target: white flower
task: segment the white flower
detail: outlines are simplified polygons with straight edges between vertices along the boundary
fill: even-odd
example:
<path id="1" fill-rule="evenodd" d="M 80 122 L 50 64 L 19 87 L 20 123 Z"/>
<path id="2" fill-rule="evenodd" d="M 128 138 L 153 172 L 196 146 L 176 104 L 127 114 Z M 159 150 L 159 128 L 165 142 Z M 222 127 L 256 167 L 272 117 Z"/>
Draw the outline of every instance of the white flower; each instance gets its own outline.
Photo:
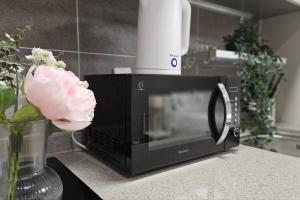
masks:
<path id="1" fill-rule="evenodd" d="M 5 33 L 5 35 L 11 42 L 15 42 L 15 40 L 7 33 Z"/>
<path id="2" fill-rule="evenodd" d="M 4 81 L 0 81 L 0 86 L 7 86 L 6 82 Z"/>
<path id="3" fill-rule="evenodd" d="M 59 67 L 65 68 L 66 64 L 62 61 L 57 61 L 55 57 L 54 57 L 52 52 L 47 50 L 45 50 L 38 48 L 34 48 L 32 51 L 32 55 L 30 55 L 26 56 L 26 59 L 31 60 L 34 66 L 35 64 L 36 66 L 43 65 L 48 65 L 46 66 L 61 68 Z"/>
<path id="4" fill-rule="evenodd" d="M 88 88 L 89 86 L 88 82 L 86 81 L 79 81 L 79 85 L 84 88 Z"/>
<path id="5" fill-rule="evenodd" d="M 65 68 L 66 66 L 66 65 L 63 61 L 59 61 L 56 63 L 56 67 L 61 68 Z"/>
<path id="6" fill-rule="evenodd" d="M 23 68 L 19 66 L 18 66 L 17 71 L 18 75 L 19 73 L 20 75 L 23 70 L 24 72 L 24 68 Z"/>

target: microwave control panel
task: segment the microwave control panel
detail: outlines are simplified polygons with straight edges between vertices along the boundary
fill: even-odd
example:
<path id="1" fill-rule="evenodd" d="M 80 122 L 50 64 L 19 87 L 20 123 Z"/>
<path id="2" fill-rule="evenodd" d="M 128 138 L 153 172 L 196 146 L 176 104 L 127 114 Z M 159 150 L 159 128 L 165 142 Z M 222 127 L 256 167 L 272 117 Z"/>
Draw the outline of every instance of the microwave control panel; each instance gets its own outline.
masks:
<path id="1" fill-rule="evenodd" d="M 240 130 L 240 103 L 241 97 L 240 92 L 241 94 L 240 87 L 240 79 L 238 78 L 231 78 L 227 79 L 227 89 L 229 96 L 231 104 L 232 114 L 231 127 L 232 133 L 234 137 L 239 138 Z"/>
<path id="2" fill-rule="evenodd" d="M 239 88 L 237 87 L 229 87 L 229 92 L 231 104 L 232 112 L 232 127 L 238 127 L 239 125 L 239 106 L 240 102 L 238 101 L 240 101 L 239 97 L 240 99 L 239 92 Z"/>

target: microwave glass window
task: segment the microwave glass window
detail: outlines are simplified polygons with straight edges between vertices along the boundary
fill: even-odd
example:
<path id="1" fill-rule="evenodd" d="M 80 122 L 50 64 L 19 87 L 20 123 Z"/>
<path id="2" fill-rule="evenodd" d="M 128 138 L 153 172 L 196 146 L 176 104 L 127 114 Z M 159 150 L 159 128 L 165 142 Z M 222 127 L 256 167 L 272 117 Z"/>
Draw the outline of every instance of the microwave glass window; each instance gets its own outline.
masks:
<path id="1" fill-rule="evenodd" d="M 187 91 L 183 92 L 179 92 L 167 94 L 155 95 L 149 95 L 149 130 L 148 134 L 149 138 L 149 147 L 157 149 L 167 147 L 173 145 L 181 144 L 197 140 L 201 140 L 211 138 L 211 134 L 208 121 L 208 107 L 211 95 L 211 91 Z M 222 129 L 224 114 L 224 110 L 222 102 L 220 97 L 220 101 L 217 101 L 216 109 L 215 110 L 218 129 Z"/>

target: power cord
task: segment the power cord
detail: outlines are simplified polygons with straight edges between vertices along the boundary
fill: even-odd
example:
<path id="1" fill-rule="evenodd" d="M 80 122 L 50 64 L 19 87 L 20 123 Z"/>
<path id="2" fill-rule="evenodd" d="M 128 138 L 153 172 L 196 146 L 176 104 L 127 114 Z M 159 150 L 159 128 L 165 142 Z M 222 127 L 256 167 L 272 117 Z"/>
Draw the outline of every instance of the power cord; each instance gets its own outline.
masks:
<path id="1" fill-rule="evenodd" d="M 75 135 L 77 132 L 72 132 L 71 136 L 72 140 L 75 144 L 83 149 L 87 150 L 88 148 L 84 145 L 78 141 L 76 140 Z M 79 131 L 78 133 L 80 133 Z"/>

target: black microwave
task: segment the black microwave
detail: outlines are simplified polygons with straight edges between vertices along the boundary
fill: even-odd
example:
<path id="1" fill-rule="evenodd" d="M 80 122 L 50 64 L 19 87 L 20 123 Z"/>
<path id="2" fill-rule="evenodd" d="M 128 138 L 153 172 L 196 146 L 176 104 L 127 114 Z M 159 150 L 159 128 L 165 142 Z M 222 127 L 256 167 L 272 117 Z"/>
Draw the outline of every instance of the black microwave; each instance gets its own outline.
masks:
<path id="1" fill-rule="evenodd" d="M 135 175 L 159 168 L 224 151 L 239 145 L 240 107 L 240 80 L 236 77 L 205 77 L 164 75 L 108 74 L 106 75 L 88 75 L 84 77 L 89 83 L 89 88 L 94 92 L 97 102 L 94 119 L 91 125 L 86 129 L 87 143 L 88 148 L 124 172 L 129 175 Z"/>

